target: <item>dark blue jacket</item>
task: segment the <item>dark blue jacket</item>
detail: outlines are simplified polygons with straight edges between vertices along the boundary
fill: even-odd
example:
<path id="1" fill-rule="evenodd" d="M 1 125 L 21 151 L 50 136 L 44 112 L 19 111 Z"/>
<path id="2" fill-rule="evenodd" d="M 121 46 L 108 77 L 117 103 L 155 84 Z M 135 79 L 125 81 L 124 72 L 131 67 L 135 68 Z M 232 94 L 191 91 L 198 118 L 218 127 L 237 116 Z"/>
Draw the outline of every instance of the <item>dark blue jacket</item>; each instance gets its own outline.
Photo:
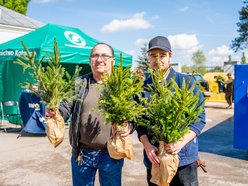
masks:
<path id="1" fill-rule="evenodd" d="M 199 159 L 198 154 L 198 141 L 197 137 L 201 132 L 201 131 L 205 125 L 205 111 L 203 111 L 199 116 L 200 121 L 189 124 L 190 130 L 194 131 L 196 133 L 196 137 L 183 147 L 179 153 L 178 152 L 179 158 L 179 167 L 187 165 L 192 163 Z M 167 82 L 172 78 L 174 77 L 179 87 L 182 87 L 183 80 L 184 78 L 187 83 L 190 78 L 188 75 L 176 72 L 172 67 L 169 74 L 167 78 Z M 151 139 L 152 137 L 149 133 L 148 129 L 146 127 L 140 126 L 137 129 L 139 140 L 142 135 L 147 135 L 148 139 Z M 146 155 L 145 150 L 144 153 L 144 163 L 149 170 L 151 168 L 151 164 L 149 160 Z M 152 80 L 150 77 L 144 82 L 144 86 L 151 85 L 152 87 L 153 83 Z M 144 97 L 145 97 L 149 98 L 151 93 L 147 91 L 144 93 Z M 200 89 L 196 86 L 194 90 L 195 95 L 199 90 Z M 200 98 L 199 103 L 203 101 L 203 99 L 204 99 L 202 94 L 200 94 Z M 191 80 L 189 88 L 190 87 L 191 87 L 193 83 Z"/>

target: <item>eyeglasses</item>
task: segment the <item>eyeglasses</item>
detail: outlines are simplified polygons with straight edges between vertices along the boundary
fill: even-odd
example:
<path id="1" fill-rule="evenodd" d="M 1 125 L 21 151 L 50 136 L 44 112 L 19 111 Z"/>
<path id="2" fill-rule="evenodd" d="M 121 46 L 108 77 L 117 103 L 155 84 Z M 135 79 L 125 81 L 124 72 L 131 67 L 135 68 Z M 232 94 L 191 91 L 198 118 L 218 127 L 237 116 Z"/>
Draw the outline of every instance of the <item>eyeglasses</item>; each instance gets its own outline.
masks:
<path id="1" fill-rule="evenodd" d="M 99 59 L 99 57 L 104 61 L 106 61 L 111 58 L 112 58 L 114 57 L 106 54 L 92 54 L 90 57 L 90 58 L 95 60 Z"/>

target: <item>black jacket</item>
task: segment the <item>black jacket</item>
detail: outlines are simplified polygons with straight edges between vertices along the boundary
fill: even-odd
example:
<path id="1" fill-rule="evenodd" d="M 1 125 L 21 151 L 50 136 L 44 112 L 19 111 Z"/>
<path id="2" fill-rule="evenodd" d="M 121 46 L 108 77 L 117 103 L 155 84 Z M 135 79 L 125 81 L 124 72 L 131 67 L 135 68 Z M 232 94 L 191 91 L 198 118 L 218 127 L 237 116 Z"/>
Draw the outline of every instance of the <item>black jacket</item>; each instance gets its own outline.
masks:
<path id="1" fill-rule="evenodd" d="M 80 89 L 78 94 L 77 99 L 72 102 L 61 101 L 59 109 L 61 114 L 64 119 L 66 122 L 72 113 L 72 120 L 70 124 L 69 131 L 69 137 L 70 143 L 72 147 L 72 152 L 76 154 L 78 154 L 79 149 L 78 145 L 79 141 L 79 137 L 80 131 L 79 132 L 80 126 L 80 113 L 83 108 L 81 106 L 87 94 L 89 89 L 90 79 L 93 78 L 93 74 L 92 73 L 76 78 L 76 86 L 77 89 Z M 79 83 L 80 85 L 81 86 L 77 86 Z"/>
<path id="2" fill-rule="evenodd" d="M 87 95 L 88 93 L 91 81 L 90 81 L 93 77 L 92 73 L 76 78 L 76 89 L 79 89 L 79 93 L 77 97 L 77 99 L 72 102 L 61 101 L 59 110 L 61 114 L 64 119 L 66 122 L 72 113 L 72 120 L 70 124 L 69 131 L 69 137 L 70 143 L 72 147 L 72 153 L 78 155 L 79 151 L 79 147 L 80 127 L 80 113 L 82 113 L 82 103 Z M 131 134 L 136 128 L 137 124 L 135 123 L 129 123 L 131 128 Z"/>

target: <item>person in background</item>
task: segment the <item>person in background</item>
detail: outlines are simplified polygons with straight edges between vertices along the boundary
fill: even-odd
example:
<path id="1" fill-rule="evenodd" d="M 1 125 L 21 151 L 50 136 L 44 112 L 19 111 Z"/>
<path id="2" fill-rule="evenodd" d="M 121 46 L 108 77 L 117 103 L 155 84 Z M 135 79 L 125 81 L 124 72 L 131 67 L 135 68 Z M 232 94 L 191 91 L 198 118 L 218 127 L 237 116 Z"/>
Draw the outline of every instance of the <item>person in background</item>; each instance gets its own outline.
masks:
<path id="1" fill-rule="evenodd" d="M 72 147 L 71 168 L 72 166 L 72 180 L 74 186 L 90 186 L 94 185 L 96 172 L 98 169 L 99 175 L 99 181 L 101 186 L 121 186 L 122 169 L 124 161 L 123 159 L 117 160 L 110 157 L 107 148 L 107 142 L 113 131 L 111 124 L 106 125 L 104 117 L 94 110 L 97 106 L 100 93 L 98 86 L 102 86 L 102 79 L 101 79 L 106 72 L 110 74 L 112 69 L 112 62 L 114 62 L 114 52 L 112 47 L 104 43 L 99 43 L 93 47 L 90 56 L 90 65 L 92 72 L 77 79 L 78 82 L 84 82 L 80 89 L 78 97 L 81 100 L 75 100 L 69 103 L 64 101 L 61 102 L 60 107 L 60 112 L 65 121 L 66 121 L 72 113 L 72 120 L 70 126 L 69 133 L 70 143 Z M 129 135 L 134 129 L 131 123 L 126 123 L 124 131 L 118 134 L 123 137 Z M 46 116 L 52 117 L 54 112 L 48 111 Z"/>
<path id="2" fill-rule="evenodd" d="M 176 174 L 172 180 L 169 186 L 198 186 L 198 182 L 197 169 L 198 165 L 197 163 L 199 158 L 198 155 L 198 136 L 205 125 L 205 110 L 199 117 L 199 122 L 194 122 L 189 125 L 190 129 L 180 140 L 174 143 L 169 143 L 165 145 L 165 149 L 167 153 L 175 154 L 179 154 L 179 166 Z M 166 37 L 162 36 L 158 36 L 152 39 L 151 39 L 148 45 L 148 58 L 152 69 L 158 69 L 157 59 L 156 59 L 159 55 L 160 68 L 164 69 L 168 69 L 166 77 L 165 77 L 167 81 L 174 77 L 179 86 L 182 87 L 183 77 L 186 81 L 190 78 L 188 76 L 177 72 L 172 68 L 169 67 L 169 64 L 172 59 L 172 53 L 171 46 L 169 41 Z M 137 130 L 139 139 L 143 145 L 144 149 L 144 160 L 143 160 L 147 170 L 147 181 L 149 186 L 156 186 L 150 181 L 151 177 L 151 165 L 159 166 L 159 160 L 156 153 L 158 152 L 158 144 L 151 143 L 152 135 L 147 128 L 142 126 L 138 126 Z M 149 77 L 144 81 L 144 86 L 151 85 L 152 87 L 153 83 L 151 77 Z M 150 94 L 147 90 L 143 96 L 149 98 Z M 200 103 L 203 99 L 203 95 L 199 93 Z M 195 90 L 200 90 L 197 86 Z"/>
<path id="3" fill-rule="evenodd" d="M 137 68 L 136 70 L 137 74 L 139 77 L 139 81 L 144 81 L 146 78 L 144 71 L 142 68 Z"/>
<path id="4" fill-rule="evenodd" d="M 227 80 L 223 82 L 226 86 L 225 87 L 225 98 L 228 105 L 228 106 L 225 108 L 230 109 L 232 108 L 233 96 L 233 87 L 234 85 L 232 75 L 231 73 L 227 73 L 227 78 L 228 78 Z"/>

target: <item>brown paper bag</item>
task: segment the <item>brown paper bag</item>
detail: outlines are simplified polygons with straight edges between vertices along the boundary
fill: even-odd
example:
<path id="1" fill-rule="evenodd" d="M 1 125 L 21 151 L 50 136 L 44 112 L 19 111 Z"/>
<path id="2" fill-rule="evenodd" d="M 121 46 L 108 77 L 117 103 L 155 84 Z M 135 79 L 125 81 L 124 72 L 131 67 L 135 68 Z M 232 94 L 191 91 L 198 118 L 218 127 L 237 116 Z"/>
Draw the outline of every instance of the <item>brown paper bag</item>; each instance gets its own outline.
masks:
<path id="1" fill-rule="evenodd" d="M 131 159 L 133 155 L 133 147 L 132 142 L 130 136 L 125 137 L 121 137 L 114 135 L 108 140 L 107 145 L 108 150 L 110 157 L 111 157 L 118 160 L 123 158 L 127 158 L 127 159 L 131 160 Z"/>
<path id="2" fill-rule="evenodd" d="M 65 127 L 64 120 L 60 114 L 58 108 L 54 108 L 56 109 L 53 109 L 55 113 L 55 116 L 47 119 L 46 128 L 46 133 L 49 140 L 52 144 L 55 148 L 56 147 L 63 141 L 64 137 L 64 133 Z"/>
<path id="3" fill-rule="evenodd" d="M 166 153 L 166 152 L 164 149 L 164 142 L 160 140 L 159 145 L 158 157 L 160 161 L 160 166 L 158 167 L 152 165 L 151 175 L 152 174 L 151 182 L 160 186 L 169 186 L 169 184 L 175 175 L 177 171 L 178 167 L 179 161 L 178 155 L 174 155 Z"/>

